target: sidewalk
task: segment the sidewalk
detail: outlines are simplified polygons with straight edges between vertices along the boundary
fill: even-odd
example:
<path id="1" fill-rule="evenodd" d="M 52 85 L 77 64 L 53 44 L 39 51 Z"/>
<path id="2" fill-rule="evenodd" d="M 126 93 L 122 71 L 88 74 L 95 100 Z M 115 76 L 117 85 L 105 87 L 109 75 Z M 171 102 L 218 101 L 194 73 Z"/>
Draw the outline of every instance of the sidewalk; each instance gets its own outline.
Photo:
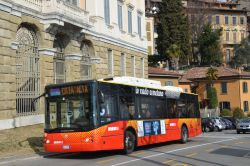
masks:
<path id="1" fill-rule="evenodd" d="M 36 125 L 23 127 L 13 129 L 3 130 L 0 131 L 0 159 L 8 158 L 14 156 L 35 154 L 41 154 L 44 152 L 43 149 L 43 126 L 41 123 L 40 125 Z"/>

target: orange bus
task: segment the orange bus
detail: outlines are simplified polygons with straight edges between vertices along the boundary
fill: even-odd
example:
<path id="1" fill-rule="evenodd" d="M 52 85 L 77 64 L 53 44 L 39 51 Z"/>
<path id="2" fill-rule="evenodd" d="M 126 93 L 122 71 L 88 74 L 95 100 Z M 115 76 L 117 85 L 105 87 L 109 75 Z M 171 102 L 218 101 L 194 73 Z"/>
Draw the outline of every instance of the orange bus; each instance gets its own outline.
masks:
<path id="1" fill-rule="evenodd" d="M 194 137 L 202 133 L 200 114 L 198 106 L 198 95 L 189 93 L 183 93 L 180 87 L 161 86 L 160 82 L 151 80 L 128 77 L 116 77 L 107 79 L 82 81 L 51 85 L 45 86 L 45 99 L 46 101 L 45 122 L 44 147 L 46 152 L 79 152 L 122 149 L 127 154 L 132 152 L 136 147 L 175 140 L 179 140 L 183 143 L 187 142 L 188 138 Z"/>

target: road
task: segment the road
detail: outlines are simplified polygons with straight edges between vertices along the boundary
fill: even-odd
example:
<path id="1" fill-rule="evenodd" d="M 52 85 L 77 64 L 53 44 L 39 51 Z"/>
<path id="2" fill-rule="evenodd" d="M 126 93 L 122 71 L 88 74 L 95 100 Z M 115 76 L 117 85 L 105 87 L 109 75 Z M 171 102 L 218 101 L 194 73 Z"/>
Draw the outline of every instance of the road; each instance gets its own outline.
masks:
<path id="1" fill-rule="evenodd" d="M 180 144 L 179 142 L 171 142 L 152 146 L 148 146 L 137 149 L 136 151 L 129 155 L 124 155 L 118 151 L 114 151 L 90 153 L 56 154 L 41 156 L 37 155 L 29 156 L 22 156 L 19 158 L 9 158 L 0 160 L 0 166 L 4 165 L 5 166 L 132 166 L 184 166 L 246 166 L 250 164 L 250 134 L 243 134 L 237 135 L 235 131 L 231 130 L 232 131 L 212 132 L 203 134 L 198 137 L 190 139 L 188 143 L 184 144 Z"/>

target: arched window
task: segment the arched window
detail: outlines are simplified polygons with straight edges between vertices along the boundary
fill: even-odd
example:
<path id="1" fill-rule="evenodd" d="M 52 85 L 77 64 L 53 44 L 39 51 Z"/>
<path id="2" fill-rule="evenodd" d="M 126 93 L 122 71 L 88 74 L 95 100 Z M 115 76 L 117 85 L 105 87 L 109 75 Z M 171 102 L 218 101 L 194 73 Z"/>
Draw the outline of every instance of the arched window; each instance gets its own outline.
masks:
<path id="1" fill-rule="evenodd" d="M 16 54 L 16 105 L 17 115 L 21 116 L 25 115 L 36 114 L 35 110 L 33 106 L 38 107 L 38 103 L 32 104 L 33 100 L 39 96 L 40 92 L 40 73 L 38 47 L 38 40 L 34 26 L 27 24 L 22 24 L 17 31 L 16 38 L 17 43 L 18 41 L 18 48 Z"/>
<path id="2" fill-rule="evenodd" d="M 91 77 L 91 56 L 93 53 L 93 49 L 91 43 L 87 41 L 83 41 L 81 44 L 81 49 L 80 47 L 81 51 L 82 57 L 80 64 L 80 74 L 81 80 L 83 80 L 90 79 Z"/>

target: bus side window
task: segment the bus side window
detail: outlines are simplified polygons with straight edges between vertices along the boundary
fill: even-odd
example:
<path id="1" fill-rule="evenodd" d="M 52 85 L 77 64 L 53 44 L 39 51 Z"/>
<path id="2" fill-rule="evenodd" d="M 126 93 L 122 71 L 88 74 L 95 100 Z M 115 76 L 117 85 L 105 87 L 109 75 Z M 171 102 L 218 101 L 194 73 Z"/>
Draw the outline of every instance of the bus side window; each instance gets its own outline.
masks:
<path id="1" fill-rule="evenodd" d="M 168 117 L 171 118 L 177 118 L 177 109 L 176 100 L 174 99 L 167 99 L 167 107 Z"/>
<path id="2" fill-rule="evenodd" d="M 135 110 L 135 102 L 134 89 L 128 86 L 119 85 L 119 98 L 120 118 L 124 120 L 132 119 L 136 119 L 136 115 L 137 117 Z"/>
<path id="3" fill-rule="evenodd" d="M 187 111 L 188 115 L 187 116 L 188 118 L 192 118 L 196 117 L 195 113 L 195 109 L 194 104 L 191 100 L 188 100 L 187 103 Z"/>
<path id="4" fill-rule="evenodd" d="M 116 101 L 116 97 L 111 95 L 105 94 L 105 99 L 104 103 L 100 104 L 100 110 L 101 124 L 103 124 L 114 121 L 118 119 L 117 106 Z"/>
<path id="5" fill-rule="evenodd" d="M 187 117 L 187 113 L 186 104 L 185 100 L 179 100 L 177 103 L 177 118 L 186 118 Z"/>
<path id="6" fill-rule="evenodd" d="M 124 97 L 120 97 L 119 99 L 120 103 L 119 101 L 120 107 L 120 113 L 121 119 L 130 119 L 129 110 L 129 104 L 126 97 L 122 96 Z"/>

